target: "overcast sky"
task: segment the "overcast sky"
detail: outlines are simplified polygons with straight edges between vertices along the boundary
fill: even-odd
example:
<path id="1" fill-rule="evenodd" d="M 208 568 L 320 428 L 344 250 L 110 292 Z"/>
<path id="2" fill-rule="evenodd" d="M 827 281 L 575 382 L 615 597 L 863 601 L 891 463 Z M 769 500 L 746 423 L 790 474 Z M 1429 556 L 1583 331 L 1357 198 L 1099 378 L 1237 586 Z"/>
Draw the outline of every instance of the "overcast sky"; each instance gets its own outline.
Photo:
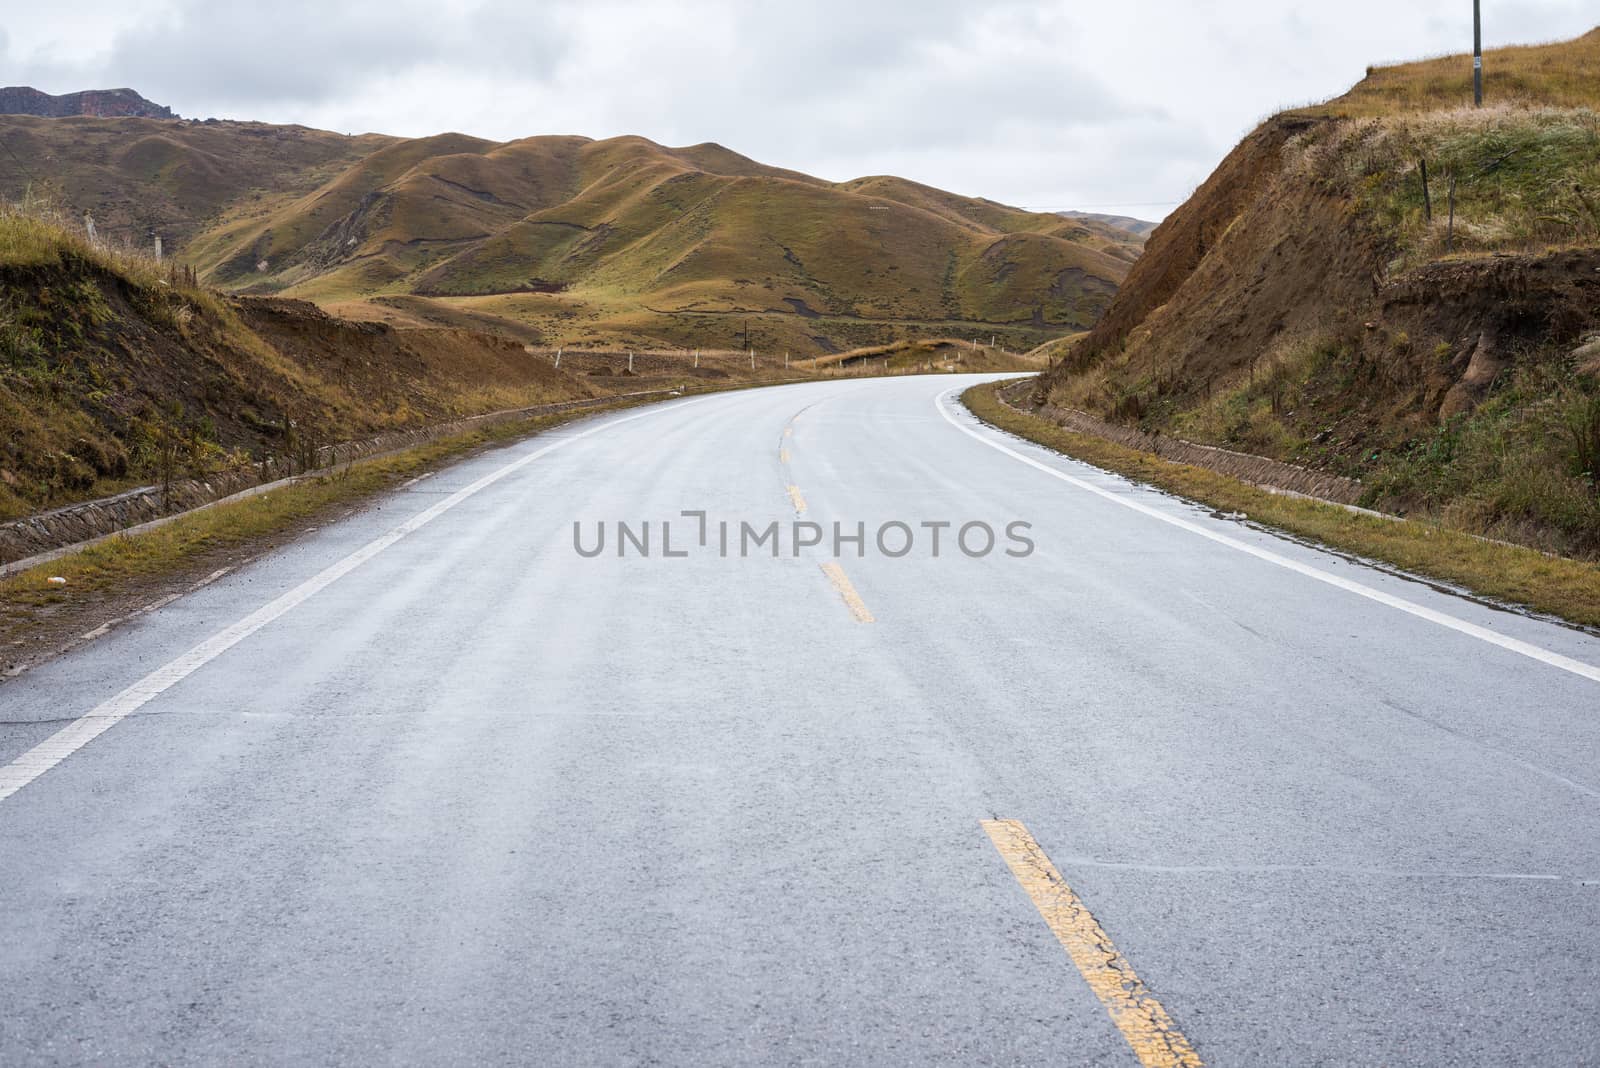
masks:
<path id="1" fill-rule="evenodd" d="M 406 135 L 458 130 L 498 140 L 552 132 L 604 137 L 634 132 L 673 146 L 714 140 L 759 160 L 836 180 L 889 172 L 959 192 L 1042 209 L 1081 207 L 1160 218 L 1201 180 L 1242 133 L 1271 111 L 1341 93 L 1372 63 L 1471 49 L 1471 0 L 1340 0 L 1336 3 L 1251 0 L 1039 0 L 1029 3 L 940 0 L 730 0 L 726 2 L 558 0 L 294 0 L 241 4 L 212 0 L 75 0 L 70 5 L 0 0 L 0 56 L 5 80 L 54 92 L 128 86 L 188 117 L 217 116 Z M 1597 0 L 1483 0 L 1486 46 L 1572 37 L 1600 22 Z"/>

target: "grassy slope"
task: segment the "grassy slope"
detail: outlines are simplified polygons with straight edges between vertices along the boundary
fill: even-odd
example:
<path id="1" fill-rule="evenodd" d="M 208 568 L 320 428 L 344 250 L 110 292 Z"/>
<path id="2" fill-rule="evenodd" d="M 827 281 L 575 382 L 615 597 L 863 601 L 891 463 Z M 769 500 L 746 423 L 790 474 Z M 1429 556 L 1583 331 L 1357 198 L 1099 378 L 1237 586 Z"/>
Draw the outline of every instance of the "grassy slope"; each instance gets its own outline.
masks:
<path id="1" fill-rule="evenodd" d="M 1600 108 L 1600 35 L 1599 28 L 1571 41 L 1493 49 L 1484 54 L 1485 103 L 1494 104 L 1504 102 L 1563 108 Z M 1400 114 L 1452 109 L 1472 100 L 1471 55 L 1459 54 L 1425 60 L 1370 68 L 1367 77 L 1342 96 L 1306 111 L 1343 118 L 1389 117 Z"/>
<path id="2" fill-rule="evenodd" d="M 592 395 L 593 389 L 504 339 L 456 330 L 401 332 L 339 323 L 308 306 L 241 304 L 167 274 L 150 262 L 90 247 L 77 233 L 45 219 L 9 211 L 0 213 L 0 427 L 0 518 L 182 474 L 226 468 L 256 457 L 465 414 Z"/>
<path id="3" fill-rule="evenodd" d="M 1464 54 L 1375 68 L 1345 95 L 1296 114 L 1339 121 L 1313 135 L 1310 153 L 1338 157 L 1342 166 L 1329 176 L 1353 196 L 1360 219 L 1378 228 L 1402 257 L 1398 266 L 1412 267 L 1448 254 L 1535 250 L 1551 246 L 1600 244 L 1600 41 L 1600 27 L 1572 41 L 1490 50 L 1485 57 L 1485 108 L 1472 108 L 1472 58 Z M 1446 249 L 1449 179 L 1456 178 L 1454 248 Z M 1428 161 L 1435 218 L 1427 222 L 1419 161 Z"/>
<path id="4" fill-rule="evenodd" d="M 1368 481 L 1374 503 L 1388 510 L 1418 512 L 1472 531 L 1584 556 L 1600 551 L 1600 383 L 1573 353 L 1600 325 L 1592 290 L 1600 253 L 1600 144 L 1599 29 L 1573 42 L 1490 52 L 1485 61 L 1491 107 L 1472 109 L 1469 56 L 1377 69 L 1350 93 L 1328 104 L 1276 117 L 1246 139 L 1152 239 L 1105 318 L 1044 383 L 1055 402 L 1168 432 L 1339 471 Z M 1419 161 L 1427 159 L 1434 217 L 1427 219 Z M 1449 177 L 1456 179 L 1456 219 L 1449 226 Z"/>

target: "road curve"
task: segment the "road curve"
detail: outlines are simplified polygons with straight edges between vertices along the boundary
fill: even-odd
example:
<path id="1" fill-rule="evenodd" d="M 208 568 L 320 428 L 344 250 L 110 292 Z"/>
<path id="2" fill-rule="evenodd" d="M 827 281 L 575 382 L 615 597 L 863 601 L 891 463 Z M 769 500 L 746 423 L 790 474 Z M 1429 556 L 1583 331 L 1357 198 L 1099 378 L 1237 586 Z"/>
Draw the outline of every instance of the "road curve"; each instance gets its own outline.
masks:
<path id="1" fill-rule="evenodd" d="M 1495 609 L 1200 509 L 981 427 L 953 399 L 972 379 L 933 376 L 821 383 L 712 395 L 589 420 L 458 463 L 0 688 L 0 1064 L 557 1063 L 1580 1064 L 1600 1060 L 1600 769 L 1600 639 Z M 741 523 L 777 539 L 740 554 Z"/>

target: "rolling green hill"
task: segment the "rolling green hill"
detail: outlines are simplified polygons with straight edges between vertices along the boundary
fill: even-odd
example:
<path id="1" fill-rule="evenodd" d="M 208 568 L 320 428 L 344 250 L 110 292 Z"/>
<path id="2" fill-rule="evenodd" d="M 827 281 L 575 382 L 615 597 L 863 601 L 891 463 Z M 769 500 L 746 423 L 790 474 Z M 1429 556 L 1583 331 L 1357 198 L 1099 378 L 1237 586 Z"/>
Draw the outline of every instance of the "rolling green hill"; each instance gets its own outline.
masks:
<path id="1" fill-rule="evenodd" d="M 1094 322 L 1141 249 L 1138 237 L 1094 221 L 1027 212 L 887 176 L 836 184 L 758 163 L 715 144 L 670 149 L 640 138 L 533 137 L 501 144 L 455 133 L 416 139 L 345 135 L 252 123 L 4 117 L 0 120 L 0 191 L 15 197 L 26 184 L 52 183 L 72 212 L 92 211 L 104 232 L 141 244 L 153 229 L 207 281 L 226 290 L 307 298 L 350 318 L 393 322 L 495 326 L 524 341 L 541 344 L 780 348 L 807 355 L 924 336 L 991 337 L 1017 350 Z"/>

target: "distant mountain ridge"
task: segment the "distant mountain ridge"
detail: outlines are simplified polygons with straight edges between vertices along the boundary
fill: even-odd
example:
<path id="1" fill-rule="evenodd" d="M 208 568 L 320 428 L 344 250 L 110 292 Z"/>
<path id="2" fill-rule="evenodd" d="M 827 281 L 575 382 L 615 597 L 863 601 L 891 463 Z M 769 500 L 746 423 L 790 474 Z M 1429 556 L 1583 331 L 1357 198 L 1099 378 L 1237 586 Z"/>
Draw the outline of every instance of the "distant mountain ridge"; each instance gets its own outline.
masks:
<path id="1" fill-rule="evenodd" d="M 58 95 L 52 95 L 27 86 L 0 87 L 0 114 L 19 114 L 50 118 L 81 116 L 104 117 L 133 117 L 175 119 L 180 117 L 169 108 L 149 101 L 134 90 L 127 88 L 82 91 Z"/>
<path id="2" fill-rule="evenodd" d="M 1095 221 L 1130 233 L 1142 238 L 1146 237 L 1155 230 L 1159 223 L 1126 216 L 1071 210 L 1056 213 L 1065 218 Z"/>
<path id="3" fill-rule="evenodd" d="M 308 299 L 341 316 L 407 325 L 471 325 L 551 347 L 746 348 L 817 355 L 915 338 L 960 336 L 1025 351 L 1058 334 L 1086 329 L 1105 308 L 1142 247 L 1142 239 L 1099 222 L 1025 211 L 881 175 L 836 183 L 757 162 L 716 144 L 667 147 L 639 137 L 536 136 L 501 143 L 454 132 L 419 138 L 340 134 L 301 127 L 226 120 L 162 120 L 134 117 L 59 119 L 11 114 L 0 119 L 0 196 L 21 197 L 36 180 L 54 189 L 71 218 L 90 212 L 103 239 L 137 248 L 161 236 L 167 253 L 195 266 L 204 280 L 227 290 Z"/>

